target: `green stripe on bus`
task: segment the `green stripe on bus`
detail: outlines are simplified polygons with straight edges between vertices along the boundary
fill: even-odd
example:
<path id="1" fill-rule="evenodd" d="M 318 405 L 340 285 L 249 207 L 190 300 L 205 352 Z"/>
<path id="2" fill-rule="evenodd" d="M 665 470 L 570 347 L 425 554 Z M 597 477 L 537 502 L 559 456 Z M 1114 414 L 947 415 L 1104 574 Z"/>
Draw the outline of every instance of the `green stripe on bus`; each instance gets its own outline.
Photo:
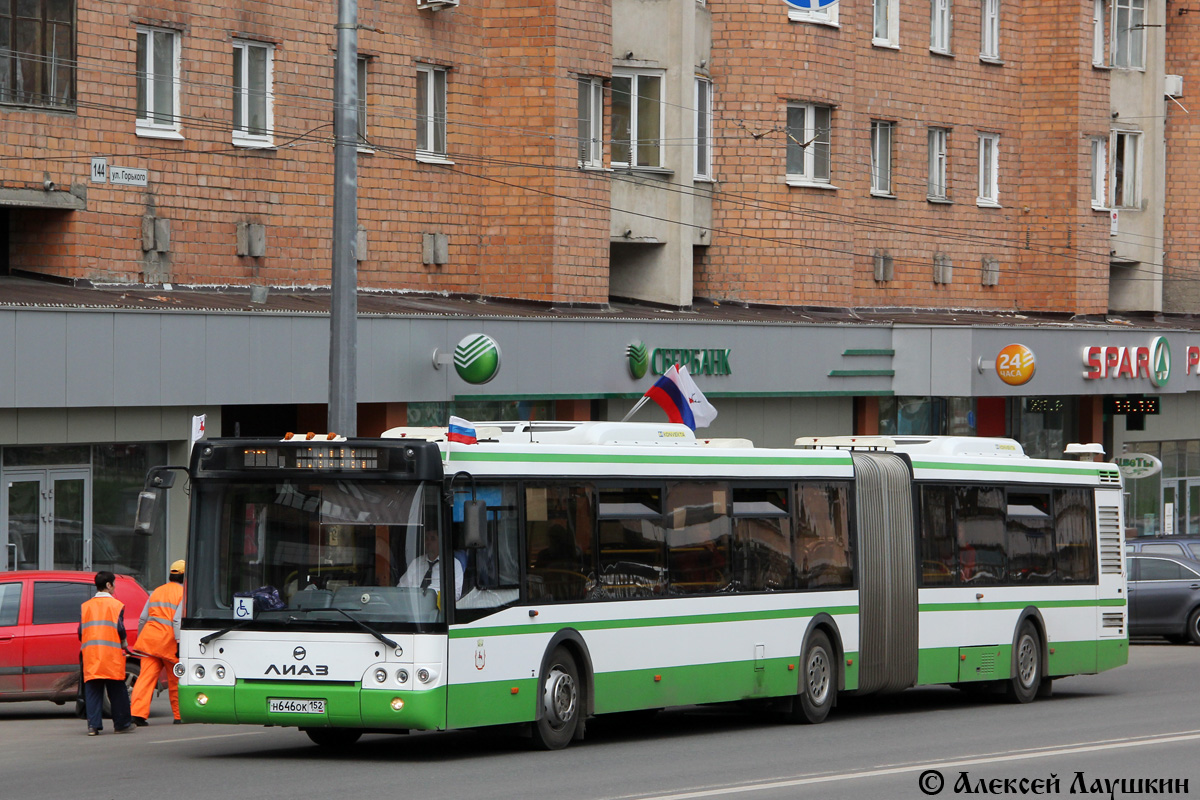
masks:
<path id="1" fill-rule="evenodd" d="M 1111 470 L 1103 470 L 1096 467 L 1056 467 L 1014 464 L 999 464 L 993 463 L 985 464 L 975 463 L 971 464 L 939 462 L 917 461 L 913 460 L 913 469 L 922 469 L 956 471 L 990 472 L 1031 473 L 1041 473 L 1061 475 L 1080 475 L 1092 477 L 1098 477 L 1102 474 L 1108 474 Z"/>
<path id="2" fill-rule="evenodd" d="M 446 687 L 422 691 L 377 689 L 363 689 L 360 683 L 339 684 L 297 682 L 239 681 L 234 685 L 188 685 L 179 687 L 180 713 L 185 722 L 317 727 L 356 727 L 437 730 L 446 728 Z M 268 702 L 270 698 L 287 699 L 323 699 L 327 710 L 322 714 L 269 713 Z M 405 701 L 399 712 L 391 707 L 395 697 Z M 206 698 L 202 706 L 198 700 L 201 694 Z"/>
<path id="3" fill-rule="evenodd" d="M 926 648 L 919 652 L 917 685 L 932 685 L 973 682 L 980 680 L 1003 680 L 1011 677 L 1011 643 L 992 645 L 996 653 L 995 670 L 982 676 L 973 673 L 972 660 L 969 655 L 970 651 L 989 649 L 986 647 L 958 647 Z M 1047 644 L 1047 661 L 1043 673 L 1049 677 L 1098 673 L 1128 663 L 1128 640 L 1122 638 L 1093 641 L 1053 641 Z"/>
<path id="4" fill-rule="evenodd" d="M 834 457 L 814 457 L 810 458 L 788 457 L 716 456 L 704 453 L 665 455 L 630 455 L 551 453 L 505 453 L 453 450 L 447 454 L 450 461 L 501 462 L 634 464 L 666 464 L 769 465 L 824 466 L 829 465 L 850 466 L 850 456 Z"/>
<path id="5" fill-rule="evenodd" d="M 834 615 L 858 614 L 858 605 L 833 607 L 788 609 L 679 616 L 605 620 L 568 620 L 557 623 L 537 623 L 526 625 L 516 625 L 485 627 L 466 627 L 449 630 L 450 639 L 460 639 L 477 637 L 540 634 L 552 634 L 566 628 L 578 630 L 604 630 L 754 621 L 811 617 L 819 613 Z"/>
<path id="6" fill-rule="evenodd" d="M 1075 600 L 1036 600 L 1016 601 L 941 603 L 925 603 L 919 605 L 919 612 L 965 611 L 982 610 L 1003 610 L 1022 609 L 1027 607 L 1048 608 L 1124 607 L 1126 602 L 1125 598 L 1108 598 L 1097 600 L 1093 599 Z"/>

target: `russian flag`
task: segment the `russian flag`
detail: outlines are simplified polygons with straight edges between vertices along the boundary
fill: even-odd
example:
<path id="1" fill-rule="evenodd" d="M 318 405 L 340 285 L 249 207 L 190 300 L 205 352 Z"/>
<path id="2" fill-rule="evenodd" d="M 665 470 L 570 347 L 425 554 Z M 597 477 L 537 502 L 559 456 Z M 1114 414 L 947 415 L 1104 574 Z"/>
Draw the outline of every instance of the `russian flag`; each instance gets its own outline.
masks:
<path id="1" fill-rule="evenodd" d="M 682 423 L 695 431 L 696 423 L 690 405 L 674 376 L 677 371 L 677 366 L 673 364 L 656 382 L 645 394 L 660 406 L 668 416 L 670 422 L 678 424 Z"/>
<path id="2" fill-rule="evenodd" d="M 455 442 L 465 444 L 477 444 L 476 432 L 473 424 L 464 419 L 455 416 L 451 416 L 448 423 L 447 440 L 450 442 Z"/>

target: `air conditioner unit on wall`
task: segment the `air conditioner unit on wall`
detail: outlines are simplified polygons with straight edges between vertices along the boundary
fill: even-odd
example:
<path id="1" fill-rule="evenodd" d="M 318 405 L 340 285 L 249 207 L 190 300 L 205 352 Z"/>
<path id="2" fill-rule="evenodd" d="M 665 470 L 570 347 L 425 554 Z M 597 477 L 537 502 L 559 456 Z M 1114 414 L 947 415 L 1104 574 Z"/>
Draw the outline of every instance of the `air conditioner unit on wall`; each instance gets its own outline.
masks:
<path id="1" fill-rule="evenodd" d="M 1164 94 L 1169 97 L 1176 98 L 1183 96 L 1183 75 L 1166 74 L 1164 77 Z"/>
<path id="2" fill-rule="evenodd" d="M 417 7 L 420 10 L 431 10 L 435 11 L 458 6 L 459 4 L 458 0 L 418 0 Z"/>

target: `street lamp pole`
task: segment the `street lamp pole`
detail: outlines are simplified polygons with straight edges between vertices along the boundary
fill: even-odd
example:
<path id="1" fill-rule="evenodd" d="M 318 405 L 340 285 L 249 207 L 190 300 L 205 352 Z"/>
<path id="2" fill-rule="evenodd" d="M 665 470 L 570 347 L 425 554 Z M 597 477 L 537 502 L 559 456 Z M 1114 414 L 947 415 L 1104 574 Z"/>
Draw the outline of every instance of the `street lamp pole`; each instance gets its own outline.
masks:
<path id="1" fill-rule="evenodd" d="M 357 435 L 356 339 L 357 309 L 357 166 L 358 98 L 357 75 L 357 0 L 338 0 L 337 44 L 334 91 L 334 178 L 330 325 L 328 430 L 350 437 Z"/>

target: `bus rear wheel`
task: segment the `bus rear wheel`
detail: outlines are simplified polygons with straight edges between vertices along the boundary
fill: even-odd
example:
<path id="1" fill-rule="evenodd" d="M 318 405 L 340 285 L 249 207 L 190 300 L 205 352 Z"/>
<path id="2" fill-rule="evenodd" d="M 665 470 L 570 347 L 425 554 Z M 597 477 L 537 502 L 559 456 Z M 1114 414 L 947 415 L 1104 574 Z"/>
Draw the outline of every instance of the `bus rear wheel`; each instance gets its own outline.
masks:
<path id="1" fill-rule="evenodd" d="M 1042 663 L 1040 639 L 1033 625 L 1026 620 L 1020 627 L 1016 641 L 1014 664 L 1014 673 L 1007 686 L 1007 696 L 1011 701 L 1024 704 L 1033 701 L 1038 694 L 1042 678 Z"/>
<path id="2" fill-rule="evenodd" d="M 800 723 L 817 724 L 825 720 L 834 704 L 836 696 L 838 676 L 835 652 L 826 634 L 816 630 L 810 637 L 803 651 L 799 692 L 793 700 L 789 721 Z"/>
<path id="3" fill-rule="evenodd" d="M 304 730 L 313 743 L 323 748 L 333 750 L 344 750 L 355 744 L 362 735 L 362 731 L 354 728 L 309 728 Z"/>
<path id="4" fill-rule="evenodd" d="M 581 712 L 581 697 L 579 674 L 574 659 L 566 649 L 561 647 L 554 650 L 543 677 L 540 696 L 541 714 L 533 724 L 532 735 L 533 742 L 539 749 L 556 750 L 566 747 L 575 735 Z"/>

